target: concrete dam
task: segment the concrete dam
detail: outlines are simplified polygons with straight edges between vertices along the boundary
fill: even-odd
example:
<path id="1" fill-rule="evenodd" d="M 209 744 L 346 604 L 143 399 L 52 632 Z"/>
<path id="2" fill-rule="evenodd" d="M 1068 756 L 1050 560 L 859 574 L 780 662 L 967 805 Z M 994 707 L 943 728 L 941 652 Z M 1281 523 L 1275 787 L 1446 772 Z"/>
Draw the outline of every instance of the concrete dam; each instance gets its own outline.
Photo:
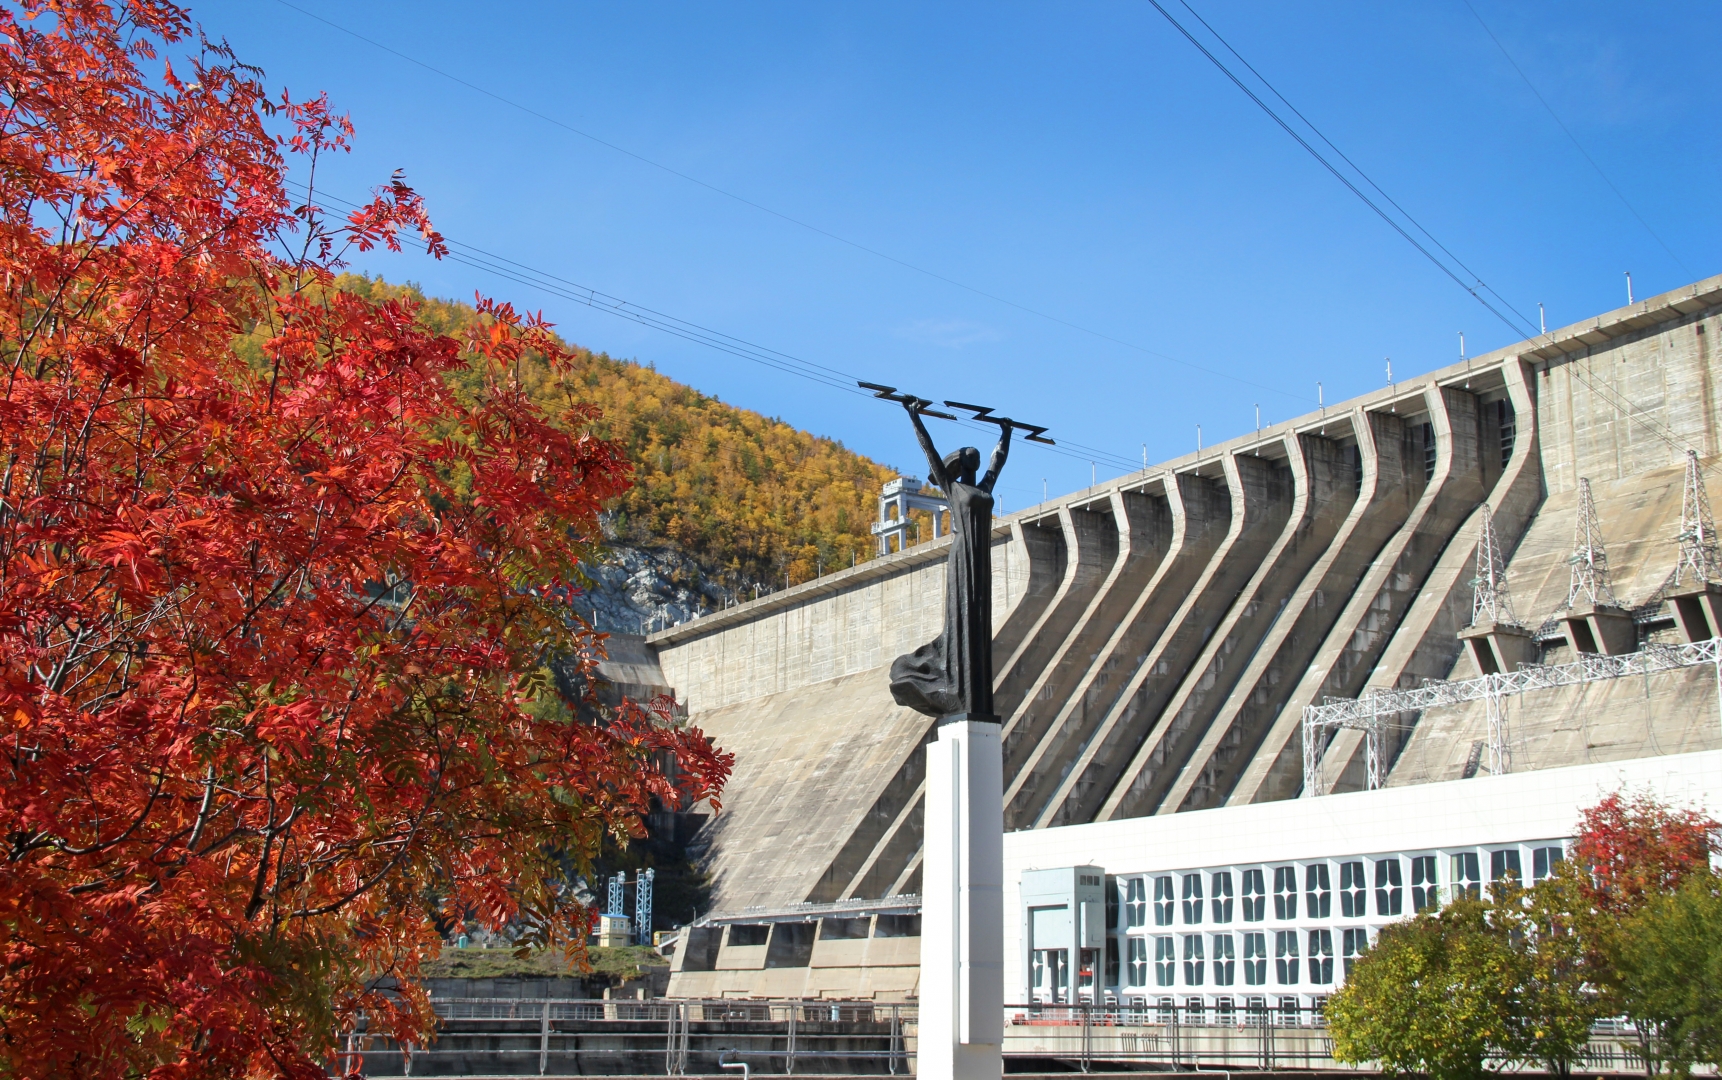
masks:
<path id="1" fill-rule="evenodd" d="M 1305 707 L 1483 674 L 1494 665 L 1460 636 L 1471 625 L 1485 518 L 1503 558 L 1512 638 L 1521 661 L 1556 666 L 1585 655 L 1714 635 L 1681 621 L 1673 603 L 1692 454 L 1703 482 L 1722 458 L 1715 336 L 1722 333 L 1722 277 L 1715 277 L 1001 518 L 993 532 L 995 698 L 1003 722 L 1006 830 L 1033 830 L 1151 818 L 1322 794 L 1458 780 L 1478 774 L 1484 744 L 1507 739 L 1514 773 L 1722 748 L 1715 672 L 1704 666 L 1552 689 L 1511 699 L 1495 736 L 1483 701 L 1397 715 L 1372 751 L 1362 731 L 1340 727 L 1311 749 L 1323 791 L 1306 791 Z M 940 630 L 946 537 L 660 632 L 645 641 L 661 670 L 639 679 L 673 688 L 694 722 L 737 757 L 723 807 L 694 842 L 715 887 L 708 927 L 795 914 L 879 920 L 870 935 L 772 933 L 769 943 L 688 931 L 676 959 L 674 995 L 913 997 L 918 964 L 907 919 L 920 884 L 923 749 L 933 722 L 891 701 L 888 664 Z M 1629 639 L 1610 647 L 1588 632 L 1572 587 L 1576 530 L 1599 523 L 1608 597 L 1594 613 Z M 1365 758 L 1385 754 L 1374 775 Z"/>

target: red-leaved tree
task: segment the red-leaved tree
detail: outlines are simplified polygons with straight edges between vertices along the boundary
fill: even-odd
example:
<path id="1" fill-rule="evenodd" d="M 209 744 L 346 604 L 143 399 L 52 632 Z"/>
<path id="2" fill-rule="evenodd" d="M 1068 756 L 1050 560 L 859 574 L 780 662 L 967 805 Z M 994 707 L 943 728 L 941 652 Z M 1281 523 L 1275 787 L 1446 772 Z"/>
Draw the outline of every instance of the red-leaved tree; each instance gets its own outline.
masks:
<path id="1" fill-rule="evenodd" d="M 1579 872 L 1576 880 L 1587 903 L 1613 920 L 1638 912 L 1649 899 L 1673 893 L 1691 873 L 1708 867 L 1712 854 L 1722 849 L 1722 825 L 1698 809 L 1667 805 L 1649 794 L 1625 795 L 1616 791 L 1582 812 L 1572 853 Z"/>
<path id="2" fill-rule="evenodd" d="M 628 835 L 652 802 L 714 797 L 729 765 L 702 735 L 633 708 L 607 726 L 580 723 L 551 699 L 550 659 L 593 656 L 596 641 L 567 605 L 584 539 L 596 535 L 596 512 L 628 482 L 617 448 L 585 433 L 589 411 L 544 416 L 511 376 L 526 362 L 558 368 L 569 359 L 541 321 L 483 301 L 484 328 L 465 342 L 425 332 L 409 304 L 365 302 L 331 287 L 343 254 L 418 236 L 441 251 L 418 198 L 397 179 L 349 218 L 329 221 L 308 197 L 288 198 L 284 164 L 343 149 L 350 129 L 319 100 L 268 99 L 256 73 L 192 32 L 186 13 L 162 0 L 14 0 L 0 9 L 0 735 L 0 1075 L 38 1077 L 322 1076 L 335 1035 L 362 1008 L 374 1029 L 423 1032 L 432 1018 L 411 978 L 448 923 L 471 916 L 526 928 L 526 941 L 552 946 L 583 942 L 589 919 L 565 881 L 605 834 Z M 675 783 L 650 764 L 667 751 L 680 763 Z"/>

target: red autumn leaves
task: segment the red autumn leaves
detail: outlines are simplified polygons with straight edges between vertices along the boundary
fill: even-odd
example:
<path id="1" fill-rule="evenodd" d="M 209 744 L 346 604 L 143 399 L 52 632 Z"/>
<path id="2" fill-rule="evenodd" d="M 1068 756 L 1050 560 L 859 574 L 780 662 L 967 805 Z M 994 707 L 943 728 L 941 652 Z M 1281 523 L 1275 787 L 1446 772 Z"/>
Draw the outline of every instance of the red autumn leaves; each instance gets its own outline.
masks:
<path id="1" fill-rule="evenodd" d="M 632 708 L 606 727 L 572 722 L 544 669 L 553 656 L 592 656 L 594 643 L 566 603 L 599 508 L 627 486 L 617 447 L 585 434 L 586 410 L 546 417 L 513 377 L 523 364 L 559 369 L 569 358 L 542 322 L 484 303 L 485 329 L 462 342 L 424 331 L 409 304 L 368 302 L 331 288 L 343 252 L 419 239 L 440 249 L 420 200 L 397 178 L 343 222 L 287 191 L 284 155 L 340 152 L 349 129 L 321 102 L 269 101 L 254 73 L 208 42 L 170 70 L 155 52 L 192 48 L 185 14 L 167 3 L 66 1 L 0 8 L 0 724 L 0 1071 L 37 1076 L 321 1075 L 328 1040 L 359 1006 L 383 1027 L 424 1024 L 423 996 L 378 993 L 378 978 L 410 976 L 447 921 L 468 915 L 529 927 L 529 939 L 554 945 L 582 936 L 586 915 L 566 889 L 566 875 L 606 832 L 630 832 L 650 805 L 715 796 L 729 765 L 701 734 Z M 665 750 L 680 764 L 674 784 L 650 763 Z"/>

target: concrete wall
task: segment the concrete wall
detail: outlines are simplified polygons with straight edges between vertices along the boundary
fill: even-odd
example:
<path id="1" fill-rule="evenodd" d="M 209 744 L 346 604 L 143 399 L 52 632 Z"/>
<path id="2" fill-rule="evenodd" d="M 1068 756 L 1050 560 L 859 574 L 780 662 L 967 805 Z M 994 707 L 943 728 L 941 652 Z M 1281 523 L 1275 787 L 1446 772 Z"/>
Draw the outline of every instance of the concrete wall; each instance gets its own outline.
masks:
<path id="1" fill-rule="evenodd" d="M 695 714 L 888 665 L 894 658 L 936 637 L 943 625 L 944 563 L 948 537 L 866 563 L 649 637 L 661 667 L 683 703 Z M 1030 563 L 1034 545 L 1007 525 L 996 529 L 993 547 L 995 631 L 1001 629 L 1034 586 Z"/>
<path id="2" fill-rule="evenodd" d="M 1488 503 L 1505 546 L 1519 619 L 1537 626 L 1564 603 L 1577 477 L 1593 481 L 1621 600 L 1653 606 L 1672 562 L 1685 447 L 1722 461 L 1713 336 L 1722 332 L 1722 278 L 1714 278 L 1030 509 L 1001 524 L 995 540 L 995 690 L 1004 726 L 1008 826 L 1035 829 L 1269 802 L 1301 794 L 1301 708 L 1322 698 L 1470 673 L 1454 633 L 1468 623 L 1482 505 Z M 924 720 L 891 704 L 884 674 L 892 659 L 934 637 L 942 620 L 943 543 L 928 544 L 652 637 L 664 673 L 701 724 L 739 757 L 724 811 L 703 837 L 721 908 L 893 895 L 918 888 Z M 1512 705 L 1516 768 L 1525 771 L 1722 747 L 1714 674 L 1699 670 L 1554 694 Z M 1397 739 L 1390 785 L 1407 786 L 1457 777 L 1483 724 L 1480 708 L 1427 713 Z M 1360 741 L 1344 732 L 1325 749 L 1324 774 L 1340 792 L 1363 784 Z"/>

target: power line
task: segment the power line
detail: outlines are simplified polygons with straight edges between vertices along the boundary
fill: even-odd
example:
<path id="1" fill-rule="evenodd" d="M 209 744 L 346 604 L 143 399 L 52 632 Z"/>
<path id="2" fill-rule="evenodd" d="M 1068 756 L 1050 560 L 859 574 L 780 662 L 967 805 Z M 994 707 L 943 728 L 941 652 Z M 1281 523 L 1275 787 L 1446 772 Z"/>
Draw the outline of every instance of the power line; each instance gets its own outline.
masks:
<path id="1" fill-rule="evenodd" d="M 1206 367 L 1091 328 L 928 269 L 807 222 L 652 159 L 449 72 L 285 0 L 275 0 L 279 4 L 342 33 L 476 93 L 622 155 L 768 215 L 864 253 L 992 301 L 1104 341 L 1219 378 L 1271 392 L 1296 401 L 1308 401 L 1301 395 L 1240 377 L 1228 371 Z"/>
<path id="2" fill-rule="evenodd" d="M 1470 0 L 1463 1 L 1474 18 L 1504 57 L 1585 160 L 1644 229 L 1689 277 L 1698 277 L 1649 224 L 1584 147 L 1519 65 L 1499 38 L 1482 18 Z"/>
<path id="3" fill-rule="evenodd" d="M 855 375 L 742 339 L 629 301 L 445 236 L 449 260 L 728 354 L 847 393 L 869 398 L 873 395 L 858 388 Z M 1075 460 L 1100 460 L 1127 473 L 1140 470 L 1134 459 L 1068 440 L 1043 448 Z M 356 208 L 361 204 L 324 192 L 313 192 L 304 183 L 289 179 L 286 183 L 305 192 L 308 197 Z M 966 419 L 957 423 L 972 430 L 992 432 L 992 428 Z"/>
<path id="4" fill-rule="evenodd" d="M 1469 285 L 1446 263 L 1437 257 L 1402 225 L 1384 210 L 1230 69 L 1227 65 L 1200 41 L 1157 0 L 1148 0 L 1165 19 L 1272 120 L 1361 201 L 1431 263 L 1516 334 L 1526 333 L 1482 295 L 1478 288 Z M 1239 55 L 1220 35 L 1204 22 L 1210 33 L 1233 55 Z M 1522 315 L 1502 300 L 1502 306 L 1520 318 L 1526 326 L 1534 326 Z M 1269 90 L 1283 101 L 1282 95 L 1250 68 Z M 1428 235 L 1426 230 L 1412 221 L 1413 227 Z M 1373 188 L 1374 183 L 1357 170 Z M 1487 288 L 1478 278 L 1478 285 Z M 1526 336 L 1535 336 L 1534 329 Z M 1327 140 L 1316 131 L 1317 137 Z M 1455 257 L 1454 262 L 1464 268 Z"/>

